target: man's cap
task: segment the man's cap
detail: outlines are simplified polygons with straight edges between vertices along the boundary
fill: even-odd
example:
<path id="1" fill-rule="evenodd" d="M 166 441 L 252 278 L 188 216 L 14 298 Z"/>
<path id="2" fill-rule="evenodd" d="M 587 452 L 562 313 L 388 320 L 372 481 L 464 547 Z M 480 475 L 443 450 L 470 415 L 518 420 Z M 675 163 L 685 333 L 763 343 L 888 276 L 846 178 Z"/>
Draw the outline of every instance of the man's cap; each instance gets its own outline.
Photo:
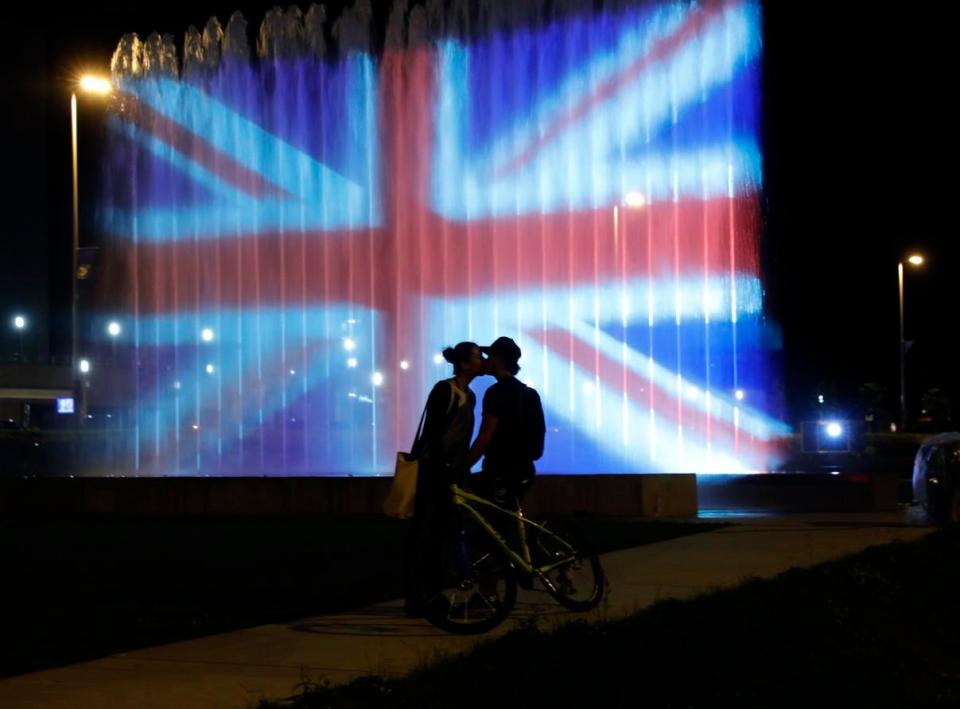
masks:
<path id="1" fill-rule="evenodd" d="M 498 337 L 489 347 L 479 347 L 482 353 L 492 356 L 498 356 L 509 362 L 517 362 L 521 356 L 521 350 L 514 340 L 508 337 Z"/>

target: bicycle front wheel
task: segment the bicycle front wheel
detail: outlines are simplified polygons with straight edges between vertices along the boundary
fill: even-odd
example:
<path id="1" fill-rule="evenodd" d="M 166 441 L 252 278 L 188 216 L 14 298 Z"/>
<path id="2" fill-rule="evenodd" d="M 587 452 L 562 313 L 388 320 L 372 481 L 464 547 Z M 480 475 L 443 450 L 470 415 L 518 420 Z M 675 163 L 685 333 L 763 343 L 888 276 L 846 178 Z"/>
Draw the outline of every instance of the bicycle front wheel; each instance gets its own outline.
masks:
<path id="1" fill-rule="evenodd" d="M 439 566 L 432 578 L 424 579 L 425 597 L 424 618 L 434 625 L 448 632 L 458 634 L 478 634 L 488 632 L 506 619 L 516 601 L 517 584 L 514 570 L 498 547 L 485 535 L 479 532 L 471 534 L 459 532 L 443 541 L 440 549 Z"/>
<path id="2" fill-rule="evenodd" d="M 605 577 L 597 555 L 580 531 L 568 521 L 552 520 L 541 525 L 545 531 L 534 528 L 530 535 L 530 545 L 535 571 L 550 594 L 563 606 L 574 611 L 587 611 L 597 606 L 604 593 Z"/>

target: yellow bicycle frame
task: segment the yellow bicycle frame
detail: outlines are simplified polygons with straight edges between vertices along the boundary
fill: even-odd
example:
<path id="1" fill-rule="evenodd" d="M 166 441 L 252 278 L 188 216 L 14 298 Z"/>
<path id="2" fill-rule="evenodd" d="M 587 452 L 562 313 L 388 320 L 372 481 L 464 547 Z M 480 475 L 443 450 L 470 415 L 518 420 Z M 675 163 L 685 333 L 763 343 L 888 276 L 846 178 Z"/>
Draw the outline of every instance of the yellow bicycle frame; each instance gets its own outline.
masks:
<path id="1" fill-rule="evenodd" d="M 555 590 L 554 584 L 547 578 L 546 573 L 567 564 L 576 556 L 576 551 L 568 542 L 541 525 L 525 518 L 521 508 L 516 512 L 504 508 L 486 499 L 461 488 L 455 484 L 450 486 L 454 505 L 465 511 L 489 537 L 493 539 L 516 567 L 526 574 L 537 576 L 550 590 Z M 543 566 L 534 566 L 527 540 L 527 526 L 532 527 L 560 543 L 568 552 L 567 556 Z M 517 520 L 520 550 L 515 550 L 473 504 Z"/>

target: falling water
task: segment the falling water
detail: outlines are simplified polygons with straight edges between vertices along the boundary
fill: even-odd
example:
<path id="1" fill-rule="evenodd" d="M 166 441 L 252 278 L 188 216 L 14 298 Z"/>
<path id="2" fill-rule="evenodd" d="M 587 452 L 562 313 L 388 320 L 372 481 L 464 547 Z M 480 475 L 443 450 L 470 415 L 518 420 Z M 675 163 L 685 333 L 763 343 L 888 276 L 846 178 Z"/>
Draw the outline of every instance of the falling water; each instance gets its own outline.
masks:
<path id="1" fill-rule="evenodd" d="M 368 474 L 389 471 L 394 451 L 408 447 L 425 394 L 449 369 L 434 360 L 443 347 L 468 338 L 484 345 L 500 335 L 512 336 L 523 349 L 521 378 L 541 392 L 549 423 L 546 453 L 538 468 L 550 472 L 734 472 L 766 469 L 772 439 L 784 429 L 763 412 L 767 377 L 758 253 L 761 168 L 759 129 L 760 14 L 757 2 L 630 4 L 469 2 L 461 0 L 396 1 L 381 33 L 368 0 L 360 0 L 333 19 L 319 5 L 268 12 L 252 46 L 243 16 L 187 30 L 179 55 L 171 36 L 123 37 L 112 61 L 115 93 L 100 215 L 111 272 L 117 274 L 96 317 L 126 320 L 122 345 L 130 363 L 131 465 L 140 474 Z M 474 382 L 479 399 L 490 382 Z"/>

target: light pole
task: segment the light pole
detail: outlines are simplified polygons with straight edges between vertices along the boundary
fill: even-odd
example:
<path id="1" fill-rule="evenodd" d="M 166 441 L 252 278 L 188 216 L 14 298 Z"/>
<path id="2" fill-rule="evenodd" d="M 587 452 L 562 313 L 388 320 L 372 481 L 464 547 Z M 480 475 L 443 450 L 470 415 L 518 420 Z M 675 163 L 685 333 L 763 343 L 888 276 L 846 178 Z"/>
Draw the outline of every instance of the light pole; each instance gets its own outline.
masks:
<path id="1" fill-rule="evenodd" d="M 71 146 L 72 168 L 72 228 L 71 317 L 71 365 L 75 370 L 77 366 L 77 308 L 78 304 L 77 275 L 79 244 L 79 202 L 78 169 L 78 149 L 77 90 L 71 93 Z M 107 79 L 90 75 L 84 75 L 79 82 L 78 87 L 81 92 L 103 96 L 110 94 L 112 90 L 112 83 Z"/>
<path id="2" fill-rule="evenodd" d="M 905 373 L 905 361 L 906 349 L 904 331 L 904 263 L 901 259 L 898 263 L 899 307 L 900 364 L 900 432 L 906 432 L 906 396 Z M 921 255 L 913 254 L 906 259 L 909 264 L 918 267 L 924 263 L 924 259 Z"/>
<path id="3" fill-rule="evenodd" d="M 22 364 L 24 359 L 23 346 L 23 331 L 26 326 L 26 318 L 22 315 L 17 314 L 13 320 L 13 324 L 18 333 L 19 343 L 19 359 Z"/>
<path id="4" fill-rule="evenodd" d="M 116 321 L 111 321 L 107 326 L 106 330 L 111 340 L 111 358 L 113 367 L 116 368 L 117 365 L 116 360 L 116 341 L 122 330 L 121 324 Z"/>

